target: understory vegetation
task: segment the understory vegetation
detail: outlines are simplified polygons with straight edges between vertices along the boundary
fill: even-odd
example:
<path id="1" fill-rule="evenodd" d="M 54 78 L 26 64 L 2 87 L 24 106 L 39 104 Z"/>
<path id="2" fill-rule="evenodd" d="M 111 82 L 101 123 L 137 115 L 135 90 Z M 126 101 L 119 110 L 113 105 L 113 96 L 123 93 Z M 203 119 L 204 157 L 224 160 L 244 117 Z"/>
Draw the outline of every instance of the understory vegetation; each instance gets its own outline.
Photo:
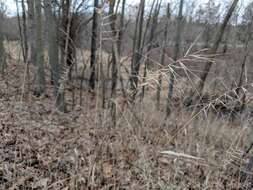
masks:
<path id="1" fill-rule="evenodd" d="M 222 3 L 212 0 L 206 3 L 183 0 L 165 2 L 158 0 L 147 2 L 142 0 L 135 6 L 125 0 L 119 1 L 114 0 L 106 1 L 37 0 L 17 1 L 15 16 L 9 16 L 6 11 L 11 4 L 0 0 L 0 165 L 0 189 L 17 190 L 103 190 L 142 190 L 157 189 L 161 190 L 198 189 L 253 189 L 253 126 L 252 66 L 253 56 L 252 51 L 253 3 L 244 4 L 237 0 Z"/>

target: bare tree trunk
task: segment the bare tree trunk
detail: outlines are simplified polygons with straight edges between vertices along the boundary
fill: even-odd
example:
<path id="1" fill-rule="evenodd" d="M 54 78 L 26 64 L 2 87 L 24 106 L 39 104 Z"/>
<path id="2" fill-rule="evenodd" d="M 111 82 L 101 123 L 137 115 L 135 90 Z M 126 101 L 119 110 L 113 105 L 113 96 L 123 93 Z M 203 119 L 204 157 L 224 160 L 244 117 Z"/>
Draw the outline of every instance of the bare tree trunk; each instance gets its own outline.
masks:
<path id="1" fill-rule="evenodd" d="M 35 64 L 36 62 L 36 42 L 35 38 L 36 34 L 35 27 L 36 29 L 35 18 L 35 0 L 27 0 L 28 10 L 28 22 L 29 28 L 28 51 L 29 53 L 28 58 L 30 63 Z"/>
<path id="2" fill-rule="evenodd" d="M 214 44 L 210 50 L 210 54 L 212 55 L 216 53 L 218 49 L 219 45 L 221 41 L 226 27 L 228 23 L 231 16 L 237 5 L 239 0 L 234 0 L 230 7 L 218 32 L 216 35 L 215 39 Z M 200 77 L 201 80 L 200 81 L 198 84 L 197 88 L 198 92 L 196 93 L 201 96 L 203 92 L 205 82 L 209 72 L 212 66 L 213 62 L 207 62 L 204 67 L 204 69 Z"/>
<path id="3" fill-rule="evenodd" d="M 178 12 L 177 24 L 177 28 L 175 42 L 174 52 L 173 57 L 173 61 L 176 62 L 179 56 L 180 50 L 181 37 L 182 31 L 183 13 L 182 15 L 183 11 L 184 0 L 180 0 L 179 13 Z M 167 105 L 166 114 L 169 115 L 171 111 L 170 108 L 171 101 L 173 94 L 174 87 L 174 83 L 175 77 L 173 72 L 171 72 L 169 84 L 168 95 L 167 101 Z"/>
<path id="4" fill-rule="evenodd" d="M 30 91 L 30 73 L 29 68 L 28 51 L 29 50 L 28 43 L 28 38 L 27 21 L 26 8 L 24 0 L 21 1 L 22 11 L 22 29 L 21 27 L 21 23 L 20 23 L 19 24 L 20 31 L 22 36 L 21 38 L 22 46 L 21 44 L 23 55 L 23 60 L 26 66 L 26 69 L 25 78 L 24 80 L 25 82 L 27 77 L 28 91 L 29 93 Z M 21 21 L 20 20 L 19 18 L 19 22 Z M 25 90 L 25 88 L 22 89 Z M 19 15 L 17 16 L 19 17 Z M 18 8 L 17 9 L 18 11 Z"/>
<path id="5" fill-rule="evenodd" d="M 245 45 L 244 52 L 245 50 L 245 54 L 244 54 L 241 66 L 241 70 L 239 79 L 238 84 L 236 90 L 236 94 L 239 95 L 241 89 L 243 84 L 244 79 L 242 78 L 244 78 L 246 65 L 248 54 L 249 54 L 248 49 L 248 40 Z"/>
<path id="6" fill-rule="evenodd" d="M 115 101 L 116 101 L 117 92 L 116 90 L 118 78 L 118 73 L 119 69 L 118 68 L 120 61 L 120 52 L 122 39 L 124 23 L 125 5 L 126 0 L 123 0 L 122 2 L 122 6 L 120 18 L 120 22 L 119 31 L 116 26 L 117 18 L 117 13 L 114 12 L 114 8 L 115 6 L 116 0 L 114 0 L 110 2 L 109 16 L 110 16 L 111 29 L 113 34 L 113 44 L 112 53 L 113 51 L 112 60 L 112 69 L 111 71 L 112 75 L 112 79 L 111 98 L 111 107 L 110 105 L 112 120 L 114 128 L 116 125 L 116 121 L 117 111 L 116 106 L 117 106 Z"/>
<path id="7" fill-rule="evenodd" d="M 145 4 L 145 0 L 141 0 L 140 7 L 139 5 L 138 15 L 136 21 L 134 42 L 133 49 L 133 53 L 131 65 L 131 72 L 129 82 L 130 80 L 130 88 L 131 92 L 130 101 L 133 102 L 137 93 L 138 82 L 138 78 L 140 65 L 141 56 L 142 58 L 141 51 L 142 34 L 143 28 L 144 12 Z"/>
<path id="8" fill-rule="evenodd" d="M 118 47 L 119 53 L 120 55 L 118 56 L 121 56 L 122 44 L 123 37 L 125 26 L 124 22 L 125 16 L 125 12 L 126 0 L 123 0 L 122 3 L 121 13 L 120 18 L 120 29 L 118 39 Z M 127 93 L 126 95 L 125 87 L 122 75 L 121 76 L 120 66 L 118 69 L 118 76 L 121 87 L 122 94 L 124 99 L 126 100 L 127 98 Z"/>
<path id="9" fill-rule="evenodd" d="M 231 31 L 229 30 L 231 30 L 229 25 L 227 28 L 227 29 L 225 37 L 223 46 L 222 51 L 223 54 L 227 54 L 226 53 L 228 49 L 228 45 L 230 37 L 230 35 Z"/>
<path id="10" fill-rule="evenodd" d="M 124 31 L 122 30 L 124 30 L 124 26 L 125 12 L 126 0 L 123 0 L 122 3 L 121 13 L 120 18 L 120 30 L 118 36 L 118 46 L 119 54 L 121 54 L 121 50 L 123 35 Z"/>
<path id="11" fill-rule="evenodd" d="M 36 10 L 36 51 L 36 70 L 35 89 L 34 94 L 37 96 L 41 96 L 44 92 L 45 94 L 45 80 L 44 61 L 44 56 L 43 39 L 42 20 L 42 16 L 41 9 L 42 5 L 41 4 L 41 0 L 36 0 L 35 4 Z"/>
<path id="12" fill-rule="evenodd" d="M 114 10 L 114 6 L 115 0 L 113 0 L 112 2 L 111 0 L 110 10 L 109 10 L 111 26 L 111 29 L 113 33 L 113 44 L 112 51 L 113 49 L 112 56 L 112 68 L 111 72 L 112 76 L 112 81 L 111 94 L 111 98 L 115 98 L 116 96 L 117 79 L 118 77 L 118 68 L 117 64 L 119 64 L 119 46 L 117 40 L 119 35 L 117 31 L 116 24 L 117 19 L 116 15 L 113 10 Z"/>
<path id="13" fill-rule="evenodd" d="M 161 5 L 161 1 L 157 0 L 155 10 L 153 15 L 151 27 L 150 34 L 148 42 L 147 52 L 150 52 L 151 50 L 154 46 L 154 44 L 153 44 L 156 38 L 155 33 L 157 28 L 158 22 L 158 17 L 160 10 Z M 150 65 L 150 61 L 148 58 L 147 63 L 148 68 Z"/>
<path id="14" fill-rule="evenodd" d="M 70 39 L 71 27 L 71 13 L 70 9 L 72 0 L 63 0 L 62 3 L 61 27 L 63 31 L 61 37 L 62 35 L 61 42 L 61 59 L 64 70 L 61 76 L 61 79 L 59 83 L 59 88 L 58 93 L 56 99 L 56 106 L 60 111 L 65 112 L 67 111 L 65 100 L 65 86 L 69 78 L 71 71 L 72 64 L 70 60 L 69 59 L 71 56 L 69 51 L 70 49 L 70 43 L 71 37 Z"/>
<path id="15" fill-rule="evenodd" d="M 27 27 L 26 12 L 25 4 L 24 0 L 22 0 L 22 15 L 23 31 L 23 35 L 24 51 L 24 63 L 28 62 L 27 61 L 28 49 L 28 42 L 27 31 Z"/>
<path id="16" fill-rule="evenodd" d="M 209 48 L 209 43 L 210 45 L 209 41 L 210 43 L 210 25 L 207 20 L 206 23 L 204 34 L 203 32 L 204 38 L 204 46 L 203 47 L 204 49 Z"/>
<path id="17" fill-rule="evenodd" d="M 92 92 L 94 92 L 95 86 L 95 82 L 96 64 L 96 59 L 97 45 L 98 27 L 98 16 L 99 2 L 98 0 L 94 0 L 93 20 L 92 27 L 91 51 L 91 57 L 90 61 L 91 73 L 89 81 L 89 87 Z"/>
<path id="18" fill-rule="evenodd" d="M 72 0 L 62 0 L 62 4 L 61 25 L 61 49 L 62 57 L 61 55 L 63 66 L 71 67 L 70 70 L 71 69 L 74 62 L 75 52 L 74 42 L 75 40 L 75 30 L 76 28 L 74 26 L 74 19 L 78 20 L 78 17 L 74 18 L 75 13 L 71 11 L 71 8 Z M 71 76 L 68 76 L 69 79 L 71 79 Z M 66 61 L 64 60 L 65 58 L 66 60 Z M 66 50 L 67 47 L 67 52 Z"/>
<path id="19" fill-rule="evenodd" d="M 51 0 L 45 0 L 44 3 L 46 19 L 46 23 L 48 24 L 47 38 L 48 42 L 49 49 L 48 47 L 49 64 L 51 68 L 51 77 L 53 82 L 54 88 L 54 95 L 57 96 L 59 85 L 60 70 L 59 63 L 58 41 L 57 33 L 57 29 L 56 18 L 54 15 L 53 11 L 52 2 Z"/>
<path id="20" fill-rule="evenodd" d="M 204 41 L 204 45 L 203 47 L 204 49 L 209 48 L 211 37 L 211 25 L 210 21 L 211 17 L 211 11 L 213 7 L 211 6 L 212 4 L 211 5 L 212 0 L 209 0 L 207 3 L 207 8 L 208 8 L 206 17 L 205 18 L 205 28 L 203 34 Z"/>
<path id="21" fill-rule="evenodd" d="M 0 71 L 3 76 L 5 69 L 7 65 L 5 52 L 4 45 L 4 38 L 2 30 L 2 25 L 3 19 L 2 15 L 3 16 L 1 12 L 0 13 Z"/>
<path id="22" fill-rule="evenodd" d="M 147 58 L 144 63 L 144 69 L 143 82 L 145 85 L 146 81 L 147 73 L 148 68 L 150 68 L 150 52 L 154 45 L 153 44 L 155 37 L 155 32 L 157 28 L 158 17 L 160 9 L 161 2 L 161 0 L 159 4 L 158 0 L 157 0 L 155 9 L 153 15 L 153 17 L 151 27 L 150 34 L 148 42 L 147 52 L 148 54 Z M 152 5 L 151 8 L 149 17 L 147 23 L 147 27 L 144 33 L 143 40 L 142 48 L 144 47 L 144 43 L 148 27 L 151 20 L 153 7 L 155 3 L 155 0 L 154 0 Z M 141 101 L 144 98 L 145 94 L 145 86 L 144 84 L 142 88 Z"/>
<path id="23" fill-rule="evenodd" d="M 146 38 L 148 34 L 148 30 L 149 30 L 152 19 L 153 14 L 154 15 L 153 11 L 155 6 L 156 0 L 153 0 L 150 10 L 147 21 L 146 20 L 146 24 L 143 36 L 142 43 L 141 47 L 142 49 L 143 50 L 146 44 L 146 42 Z M 147 42 L 148 45 L 150 43 L 148 42 Z"/>
<path id="24" fill-rule="evenodd" d="M 244 45 L 244 54 L 241 66 L 241 70 L 239 79 L 238 84 L 236 90 L 236 95 L 239 96 L 240 96 L 240 92 L 242 88 L 244 81 L 244 77 L 246 73 L 246 64 L 249 53 L 249 44 L 252 38 L 252 32 L 251 32 L 253 24 L 253 18 L 251 18 L 251 20 L 248 26 L 247 32 L 246 35 L 247 35 L 245 44 Z"/>
<path id="25" fill-rule="evenodd" d="M 23 60 L 23 62 L 26 62 L 26 54 L 25 50 L 26 51 L 24 43 L 24 31 L 22 25 L 22 18 L 21 20 L 20 16 L 19 12 L 20 14 L 18 0 L 16 0 L 16 6 L 17 16 L 18 24 L 19 32 L 21 47 L 22 54 Z M 22 8 L 24 8 L 23 6 L 22 4 Z M 25 15 L 25 13 L 22 14 Z"/>
<path id="26" fill-rule="evenodd" d="M 110 1 L 109 15 L 110 21 L 111 24 L 110 24 L 113 36 L 112 58 L 112 68 L 111 72 L 112 76 L 111 98 L 110 109 L 111 109 L 111 113 L 113 125 L 114 128 L 116 125 L 116 101 L 116 91 L 118 75 L 119 54 L 119 42 L 117 41 L 119 38 L 119 34 L 116 27 L 117 16 L 114 12 L 114 8 L 116 3 L 116 0 L 111 0 L 113 1 Z M 123 6 L 124 8 L 124 5 Z"/>
<path id="27" fill-rule="evenodd" d="M 0 32 L 0 70 L 2 71 L 0 71 L 3 76 L 7 63 L 6 65 L 6 59 L 4 47 L 4 42 L 3 44 L 4 40 L 3 35 L 1 31 Z"/>
<path id="28" fill-rule="evenodd" d="M 168 2 L 167 9 L 167 15 L 166 13 L 167 18 L 164 32 L 164 37 L 162 47 L 160 61 L 161 66 L 165 66 L 164 65 L 165 54 L 167 41 L 168 33 L 168 29 L 170 17 L 170 5 Z M 159 76 L 158 80 L 157 93 L 157 108 L 159 111 L 160 105 L 160 96 L 162 85 L 162 73 L 160 73 Z"/>

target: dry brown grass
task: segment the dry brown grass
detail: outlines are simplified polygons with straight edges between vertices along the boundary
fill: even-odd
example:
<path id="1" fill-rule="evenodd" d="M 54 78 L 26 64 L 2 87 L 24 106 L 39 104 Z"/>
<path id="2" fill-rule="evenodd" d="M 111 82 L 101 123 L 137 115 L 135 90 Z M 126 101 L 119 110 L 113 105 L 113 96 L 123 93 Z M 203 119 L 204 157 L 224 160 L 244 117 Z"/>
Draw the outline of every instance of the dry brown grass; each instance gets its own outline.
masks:
<path id="1" fill-rule="evenodd" d="M 5 100 L 3 95 L 1 106 L 1 158 L 1 189 L 15 188 L 22 189 L 37 188 L 58 189 L 152 189 L 237 189 L 246 184 L 240 183 L 239 168 L 231 160 L 236 155 L 240 161 L 241 154 L 236 154 L 237 150 L 242 153 L 250 141 L 252 131 L 247 121 L 233 125 L 224 120 L 199 118 L 185 126 L 191 118 L 188 113 L 175 113 L 165 120 L 162 113 L 155 110 L 154 105 L 148 101 L 133 112 L 127 109 L 118 119 L 118 123 L 116 128 L 111 127 L 109 114 L 106 110 L 100 111 L 92 109 L 92 105 L 86 103 L 84 108 L 77 108 L 69 114 L 63 114 L 56 112 L 48 99 L 34 100 L 31 104 L 23 103 L 22 105 L 15 101 Z M 172 151 L 178 153 L 182 153 L 199 158 L 199 160 L 171 155 L 161 154 L 162 151 Z M 94 116 L 99 112 L 98 118 Z"/>
<path id="2" fill-rule="evenodd" d="M 89 93 L 84 92 L 84 98 L 83 107 L 77 106 L 72 107 L 72 95 L 79 93 L 79 89 L 66 90 L 66 96 L 69 113 L 59 113 L 55 108 L 48 76 L 47 91 L 49 95 L 38 99 L 25 91 L 23 102 L 19 102 L 22 94 L 21 88 L 23 81 L 24 65 L 15 65 L 11 63 L 8 67 L 6 77 L 0 79 L 0 189 L 71 189 L 87 189 L 91 190 L 102 189 L 159 189 L 163 190 L 172 189 L 248 189 L 250 181 L 242 180 L 241 175 L 247 160 L 241 156 L 251 142 L 252 136 L 251 118 L 241 116 L 233 122 L 225 118 L 219 118 L 211 114 L 207 116 L 201 111 L 197 116 L 193 116 L 191 111 L 187 111 L 176 107 L 168 119 L 166 118 L 162 107 L 160 111 L 156 110 L 154 94 L 149 93 L 142 103 L 137 102 L 134 108 L 125 106 L 123 111 L 121 103 L 125 100 L 118 99 L 118 114 L 116 127 L 112 128 L 109 110 L 101 109 L 97 104 L 98 100 L 90 97 Z M 187 86 L 187 81 L 180 80 L 176 81 L 177 96 L 185 95 L 179 91 Z M 161 95 L 165 97 L 165 91 Z M 75 99 L 78 103 L 78 95 Z"/>

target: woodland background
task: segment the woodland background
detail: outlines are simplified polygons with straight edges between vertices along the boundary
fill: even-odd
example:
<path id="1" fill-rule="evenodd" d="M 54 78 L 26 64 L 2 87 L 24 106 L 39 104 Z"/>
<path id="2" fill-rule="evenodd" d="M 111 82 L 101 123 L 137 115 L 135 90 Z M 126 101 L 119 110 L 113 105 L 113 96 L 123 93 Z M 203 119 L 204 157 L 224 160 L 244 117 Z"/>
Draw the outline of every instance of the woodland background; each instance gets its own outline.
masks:
<path id="1" fill-rule="evenodd" d="M 126 0 L 15 0 L 16 12 L 15 16 L 8 16 L 6 1 L 0 1 L 0 172 L 0 189 L 79 189 L 208 189 L 249 189 L 253 188 L 252 179 L 253 156 L 251 150 L 253 143 L 252 121 L 253 113 L 252 95 L 253 27 L 253 3 L 246 4 L 239 0 L 198 2 L 187 0 L 173 0 L 168 2 L 157 0 L 148 2 L 142 0 L 137 4 L 131 4 Z"/>

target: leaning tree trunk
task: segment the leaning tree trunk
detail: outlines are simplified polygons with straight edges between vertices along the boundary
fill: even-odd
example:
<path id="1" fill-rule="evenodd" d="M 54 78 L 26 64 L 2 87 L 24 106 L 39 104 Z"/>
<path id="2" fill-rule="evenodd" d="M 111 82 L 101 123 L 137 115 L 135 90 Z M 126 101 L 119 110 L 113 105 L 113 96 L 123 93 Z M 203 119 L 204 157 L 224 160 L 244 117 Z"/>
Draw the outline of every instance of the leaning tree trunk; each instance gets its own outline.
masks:
<path id="1" fill-rule="evenodd" d="M 59 63 L 58 41 L 57 34 L 57 28 L 56 19 L 53 12 L 52 5 L 52 1 L 50 0 L 45 0 L 44 3 L 46 19 L 46 22 L 48 26 L 47 37 L 48 43 L 49 49 L 48 47 L 49 64 L 51 68 L 51 77 L 53 82 L 54 88 L 54 95 L 57 96 L 59 85 L 60 70 Z"/>
<path id="2" fill-rule="evenodd" d="M 180 3 L 179 11 L 178 15 L 177 24 L 177 28 L 175 42 L 174 52 L 173 57 L 173 61 L 176 62 L 179 56 L 180 48 L 181 39 L 183 19 L 183 14 L 182 16 L 183 10 L 184 0 L 181 0 Z M 173 95 L 174 87 L 174 83 L 175 77 L 173 72 L 172 70 L 170 77 L 168 93 L 167 102 L 166 114 L 169 115 L 171 111 L 170 109 L 171 100 Z M 173 64 L 174 66 L 174 63 Z M 173 68 L 172 69 L 173 71 Z"/>
<path id="3" fill-rule="evenodd" d="M 143 29 L 144 12 L 145 4 L 145 0 L 141 0 L 140 6 L 139 8 L 138 15 L 136 21 L 134 41 L 133 49 L 133 53 L 131 65 L 131 72 L 129 82 L 130 80 L 130 89 L 131 93 L 130 97 L 130 101 L 133 102 L 137 93 L 138 81 L 139 70 L 140 68 L 141 52 L 142 33 Z"/>
<path id="4" fill-rule="evenodd" d="M 35 90 L 34 92 L 36 96 L 41 96 L 44 92 L 45 94 L 45 79 L 44 62 L 44 58 L 43 39 L 42 21 L 41 4 L 41 0 L 37 0 L 35 1 L 36 13 L 36 73 L 35 86 Z"/>
<path id="5" fill-rule="evenodd" d="M 143 84 L 147 83 L 146 82 L 147 72 L 148 68 L 150 68 L 150 62 L 151 64 L 150 57 L 150 52 L 154 46 L 153 43 L 155 39 L 155 32 L 157 28 L 158 18 L 159 13 L 160 9 L 161 2 L 160 0 L 160 4 L 158 0 L 157 0 L 155 9 L 153 15 L 152 22 L 150 30 L 150 33 L 148 41 L 147 52 L 147 59 L 145 59 L 144 64 L 144 65 Z M 152 4 L 149 17 L 147 21 L 146 29 L 143 36 L 142 49 L 144 48 L 144 44 L 147 31 L 148 28 L 151 20 L 153 7 L 155 3 L 155 0 L 154 0 Z M 143 85 L 142 90 L 141 97 L 141 102 L 145 95 L 145 85 Z"/>
<path id="6" fill-rule="evenodd" d="M 158 17 L 160 10 L 161 4 L 161 0 L 160 2 L 157 0 L 156 5 L 153 16 L 150 32 L 148 43 L 147 52 L 150 52 L 151 50 L 154 46 L 154 44 L 153 44 L 156 38 L 155 33 L 157 28 L 158 22 Z M 149 61 L 150 55 L 146 63 L 149 68 L 150 65 L 150 59 Z"/>
<path id="7" fill-rule="evenodd" d="M 212 55 L 216 54 L 217 51 L 223 36 L 225 30 L 231 16 L 237 5 L 239 1 L 240 0 L 234 0 L 229 9 L 219 30 L 216 35 L 214 43 L 209 52 Z M 214 63 L 210 61 L 205 63 L 204 69 L 200 77 L 200 80 L 197 86 L 197 90 L 198 96 L 200 96 L 202 95 L 205 83 L 206 80 L 209 72 L 213 64 Z"/>
<path id="8" fill-rule="evenodd" d="M 90 61 L 91 73 L 89 81 L 89 87 L 92 92 L 94 92 L 95 87 L 95 83 L 96 63 L 96 59 L 97 45 L 98 27 L 98 16 L 99 2 L 98 0 L 94 0 L 93 20 L 92 27 L 91 47 L 91 56 Z"/>

